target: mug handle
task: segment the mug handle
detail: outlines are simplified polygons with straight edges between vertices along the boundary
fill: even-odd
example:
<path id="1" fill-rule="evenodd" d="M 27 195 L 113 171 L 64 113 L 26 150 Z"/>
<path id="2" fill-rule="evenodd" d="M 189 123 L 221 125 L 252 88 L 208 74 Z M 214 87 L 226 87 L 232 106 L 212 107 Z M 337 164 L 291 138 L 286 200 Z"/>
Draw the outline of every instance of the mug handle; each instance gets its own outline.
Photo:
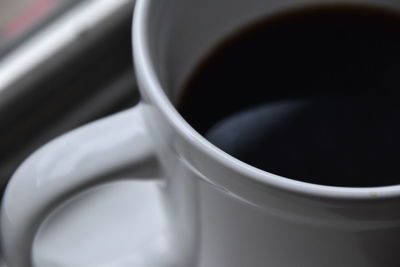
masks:
<path id="1" fill-rule="evenodd" d="M 96 185 L 129 177 L 136 179 L 156 179 L 162 175 L 159 164 L 154 152 L 154 146 L 147 132 L 142 113 L 142 105 L 140 104 L 135 107 L 89 124 L 68 133 L 50 142 L 31 155 L 16 171 L 7 187 L 2 203 L 1 220 L 2 248 L 8 267 L 28 267 L 33 266 L 32 251 L 33 242 L 40 225 L 49 213 L 73 196 Z"/>

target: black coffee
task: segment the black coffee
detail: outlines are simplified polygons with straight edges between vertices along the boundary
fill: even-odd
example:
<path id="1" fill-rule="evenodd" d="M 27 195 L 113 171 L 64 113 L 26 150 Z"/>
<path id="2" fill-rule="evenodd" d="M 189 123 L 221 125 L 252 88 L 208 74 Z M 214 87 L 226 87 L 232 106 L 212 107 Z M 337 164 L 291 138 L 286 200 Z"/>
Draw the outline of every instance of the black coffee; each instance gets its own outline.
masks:
<path id="1" fill-rule="evenodd" d="M 400 106 L 397 93 L 400 89 L 400 16 L 398 12 L 375 7 L 352 5 L 334 5 L 299 9 L 269 17 L 241 30 L 217 46 L 202 62 L 189 80 L 177 107 L 185 119 L 199 132 L 217 146 L 239 159 L 263 170 L 290 178 L 317 184 L 354 187 L 380 186 L 400 184 Z"/>

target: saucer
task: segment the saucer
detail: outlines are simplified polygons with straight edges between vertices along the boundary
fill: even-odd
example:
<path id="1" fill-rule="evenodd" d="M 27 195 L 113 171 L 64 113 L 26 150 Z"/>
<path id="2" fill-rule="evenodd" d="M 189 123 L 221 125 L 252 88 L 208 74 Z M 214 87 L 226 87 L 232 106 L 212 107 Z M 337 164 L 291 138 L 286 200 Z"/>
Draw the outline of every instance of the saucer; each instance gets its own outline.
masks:
<path id="1" fill-rule="evenodd" d="M 149 259 L 149 254 L 157 250 L 157 254 L 167 250 L 166 235 L 166 220 L 158 188 L 157 182 L 141 181 L 125 181 L 105 185 L 94 189 L 71 200 L 56 211 L 45 221 L 38 234 L 34 246 L 34 259 L 39 267 L 76 267 L 80 266 L 95 267 L 115 267 L 138 266 L 145 267 Z M 6 265 L 0 263 L 0 267 L 6 267 Z"/>

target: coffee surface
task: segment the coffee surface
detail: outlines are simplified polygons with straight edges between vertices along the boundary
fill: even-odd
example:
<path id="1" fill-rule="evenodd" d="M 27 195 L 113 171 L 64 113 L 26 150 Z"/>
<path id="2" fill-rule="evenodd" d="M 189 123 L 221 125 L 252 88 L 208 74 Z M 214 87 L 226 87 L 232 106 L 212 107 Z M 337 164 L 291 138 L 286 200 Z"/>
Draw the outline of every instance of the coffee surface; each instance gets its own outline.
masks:
<path id="1" fill-rule="evenodd" d="M 240 30 L 216 46 L 200 64 L 188 81 L 178 104 L 178 109 L 182 115 L 194 128 L 214 144 L 233 156 L 249 164 L 269 172 L 289 178 L 312 183 L 337 186 L 362 187 L 391 185 L 400 183 L 399 161 L 400 149 L 400 110 L 397 93 L 400 88 L 400 16 L 398 12 L 376 7 L 356 5 L 332 5 L 295 9 L 268 17 Z"/>

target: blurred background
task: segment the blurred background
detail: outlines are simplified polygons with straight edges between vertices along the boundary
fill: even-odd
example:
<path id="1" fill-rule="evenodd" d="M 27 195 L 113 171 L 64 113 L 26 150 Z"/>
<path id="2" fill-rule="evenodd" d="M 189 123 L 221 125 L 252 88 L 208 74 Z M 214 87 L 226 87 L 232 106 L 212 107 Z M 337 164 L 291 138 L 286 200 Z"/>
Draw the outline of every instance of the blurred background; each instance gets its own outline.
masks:
<path id="1" fill-rule="evenodd" d="M 10 44 L 15 44 L 23 38 L 29 37 L 33 30 L 45 25 L 51 19 L 62 13 L 67 11 L 68 8 L 80 1 L 78 0 L 17 0 L 13 1 L 9 0 L 2 0 L 0 3 L 0 50 L 3 55 L 14 46 Z"/>
<path id="2" fill-rule="evenodd" d="M 0 0 L 0 189 L 2 193 L 10 177 L 20 163 L 37 148 L 58 135 L 91 121 L 134 105 L 138 99 L 132 64 L 131 43 L 131 25 L 134 0 Z"/>

